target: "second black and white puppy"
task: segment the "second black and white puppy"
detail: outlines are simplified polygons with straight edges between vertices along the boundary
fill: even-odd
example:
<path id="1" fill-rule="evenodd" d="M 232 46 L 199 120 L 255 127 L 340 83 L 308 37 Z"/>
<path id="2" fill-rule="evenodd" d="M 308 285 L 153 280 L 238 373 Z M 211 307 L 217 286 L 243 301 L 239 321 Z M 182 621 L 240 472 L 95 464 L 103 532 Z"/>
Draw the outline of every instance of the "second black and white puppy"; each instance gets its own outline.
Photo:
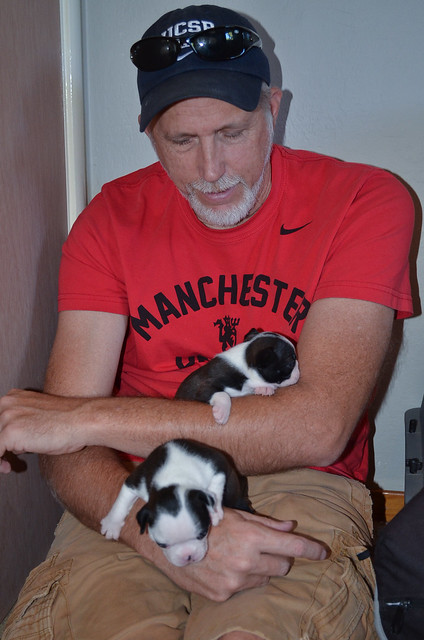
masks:
<path id="1" fill-rule="evenodd" d="M 295 349 L 292 343 L 282 335 L 272 332 L 262 332 L 252 329 L 246 336 L 243 342 L 214 357 L 207 363 L 192 373 L 182 382 L 176 394 L 177 399 L 197 400 L 211 404 L 214 417 L 217 423 L 226 424 L 231 410 L 231 397 L 253 394 L 264 395 L 272 395 L 277 388 L 296 384 L 300 374 Z"/>
<path id="2" fill-rule="evenodd" d="M 210 526 L 218 524 L 223 517 L 223 506 L 253 512 L 247 496 L 247 480 L 236 469 L 228 457 L 221 451 L 194 441 L 176 438 L 158 447 L 128 477 L 110 511 L 101 523 L 101 531 L 108 539 L 118 539 L 122 527 L 129 512 L 139 497 L 146 503 L 137 514 L 141 534 L 147 530 L 152 540 L 161 547 L 169 561 L 177 567 L 199 561 L 205 556 L 208 547 L 207 536 Z"/>

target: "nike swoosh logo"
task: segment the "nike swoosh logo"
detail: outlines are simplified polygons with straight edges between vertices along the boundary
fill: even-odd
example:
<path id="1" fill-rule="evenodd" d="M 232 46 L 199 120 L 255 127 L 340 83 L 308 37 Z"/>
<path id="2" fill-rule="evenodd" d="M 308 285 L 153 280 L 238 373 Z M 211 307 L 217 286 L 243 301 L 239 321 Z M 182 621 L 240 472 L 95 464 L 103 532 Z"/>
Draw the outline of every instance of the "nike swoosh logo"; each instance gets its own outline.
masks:
<path id="1" fill-rule="evenodd" d="M 290 229 L 285 228 L 283 223 L 280 229 L 280 235 L 289 235 L 297 232 L 308 226 L 308 225 L 312 223 L 310 222 L 307 223 L 299 227 Z"/>

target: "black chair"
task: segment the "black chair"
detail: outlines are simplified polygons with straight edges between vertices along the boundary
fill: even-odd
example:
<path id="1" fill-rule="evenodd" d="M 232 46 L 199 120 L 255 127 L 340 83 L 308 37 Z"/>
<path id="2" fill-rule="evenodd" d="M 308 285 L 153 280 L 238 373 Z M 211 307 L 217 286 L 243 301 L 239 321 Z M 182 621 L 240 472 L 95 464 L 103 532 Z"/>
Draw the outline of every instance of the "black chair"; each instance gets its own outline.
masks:
<path id="1" fill-rule="evenodd" d="M 409 409 L 405 414 L 405 452 L 406 456 L 405 477 L 405 504 L 424 487 L 423 461 L 424 445 L 424 398 L 420 408 Z"/>
<path id="2" fill-rule="evenodd" d="M 423 436 L 424 428 L 424 397 L 421 407 L 405 411 L 405 450 L 406 454 L 405 473 L 405 506 L 379 533 L 375 546 L 374 561 L 377 583 L 375 602 L 376 630 L 381 640 L 418 640 L 424 637 L 424 485 L 423 464 L 424 442 Z"/>

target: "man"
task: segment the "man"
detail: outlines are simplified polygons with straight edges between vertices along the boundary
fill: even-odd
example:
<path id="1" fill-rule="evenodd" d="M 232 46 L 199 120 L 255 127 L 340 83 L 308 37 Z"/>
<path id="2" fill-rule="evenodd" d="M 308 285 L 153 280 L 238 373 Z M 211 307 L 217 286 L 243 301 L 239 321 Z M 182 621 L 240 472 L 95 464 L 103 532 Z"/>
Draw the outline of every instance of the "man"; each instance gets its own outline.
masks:
<path id="1" fill-rule="evenodd" d="M 269 65 L 251 23 L 231 10 L 205 5 L 171 12 L 158 20 L 132 48 L 141 102 L 140 129 L 147 132 L 161 162 L 106 185 L 76 222 L 64 249 L 59 296 L 60 318 L 43 394 L 12 392 L 0 401 L 0 450 L 40 452 L 43 473 L 67 510 L 47 560 L 31 574 L 10 620 L 5 639 L 50 632 L 51 637 L 228 640 L 324 638 L 374 638 L 372 606 L 373 575 L 366 549 L 371 539 L 371 506 L 366 488 L 368 424 L 365 411 L 390 341 L 393 318 L 412 314 L 407 261 L 413 218 L 412 203 L 402 186 L 384 171 L 271 145 L 282 91 L 270 86 Z M 98 534 L 100 521 L 109 510 L 128 471 L 128 455 L 145 457 L 159 443 L 180 436 L 207 442 L 230 453 L 242 473 L 249 474 L 249 494 L 258 515 L 227 510 L 222 523 L 210 531 L 208 555 L 199 563 L 174 568 L 129 516 L 118 543 L 107 541 Z M 240 341 L 251 327 L 281 332 L 296 341 L 301 373 L 299 382 L 270 398 L 248 397 L 234 400 L 230 419 L 225 428 L 214 425 L 209 406 L 172 400 L 178 386 L 187 374 L 223 347 Z"/>

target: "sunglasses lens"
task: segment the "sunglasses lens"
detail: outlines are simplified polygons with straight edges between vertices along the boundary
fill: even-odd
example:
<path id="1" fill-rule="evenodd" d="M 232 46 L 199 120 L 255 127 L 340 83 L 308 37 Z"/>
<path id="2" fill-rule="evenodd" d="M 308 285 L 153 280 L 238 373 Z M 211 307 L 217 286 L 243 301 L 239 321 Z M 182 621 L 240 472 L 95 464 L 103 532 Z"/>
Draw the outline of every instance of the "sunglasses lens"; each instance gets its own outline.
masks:
<path id="1" fill-rule="evenodd" d="M 156 71 L 167 67 L 175 63 L 177 59 L 178 51 L 178 45 L 173 39 L 162 37 L 152 37 L 144 40 L 140 40 L 131 47 L 130 54 L 132 62 L 141 70 L 146 71 Z"/>
<path id="2" fill-rule="evenodd" d="M 212 28 L 198 35 L 191 40 L 197 54 L 201 57 L 208 60 L 215 61 L 226 59 L 231 59 L 239 56 L 243 54 L 247 46 L 244 40 L 243 32 L 238 28 Z"/>
<path id="3" fill-rule="evenodd" d="M 189 45 L 200 58 L 211 61 L 224 61 L 239 57 L 255 45 L 261 47 L 261 41 L 258 35 L 251 30 L 240 27 L 218 27 L 205 30 L 205 31 L 185 39 L 170 38 L 158 36 L 143 39 L 135 43 L 130 50 L 131 60 L 141 71 L 155 71 L 166 68 L 177 61 L 179 52 L 184 44 Z"/>

